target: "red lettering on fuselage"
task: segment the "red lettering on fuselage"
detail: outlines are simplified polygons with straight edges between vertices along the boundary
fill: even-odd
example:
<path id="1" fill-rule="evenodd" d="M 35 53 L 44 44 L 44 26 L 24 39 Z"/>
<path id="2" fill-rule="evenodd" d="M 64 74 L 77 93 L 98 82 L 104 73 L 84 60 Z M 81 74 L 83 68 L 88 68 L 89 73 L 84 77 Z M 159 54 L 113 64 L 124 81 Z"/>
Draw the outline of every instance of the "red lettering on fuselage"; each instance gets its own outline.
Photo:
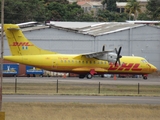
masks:
<path id="1" fill-rule="evenodd" d="M 118 69 L 119 70 L 126 70 L 126 71 L 130 70 L 133 65 L 133 63 L 129 63 L 127 66 L 127 63 L 125 63 L 121 65 Z"/>
<path id="2" fill-rule="evenodd" d="M 115 66 L 114 64 L 110 63 L 109 65 L 109 69 L 107 70 L 114 71 L 127 71 L 131 70 L 134 71 L 140 71 L 143 69 L 138 67 L 141 65 L 138 63 L 133 64 L 135 63 L 124 63 L 121 65 L 117 65 Z"/>
<path id="3" fill-rule="evenodd" d="M 137 68 L 141 65 L 139 64 L 134 64 L 133 68 L 131 69 L 134 71 L 141 71 L 143 69 L 141 68 Z"/>
<path id="4" fill-rule="evenodd" d="M 28 42 L 13 42 L 13 44 L 9 46 L 34 46 Z"/>

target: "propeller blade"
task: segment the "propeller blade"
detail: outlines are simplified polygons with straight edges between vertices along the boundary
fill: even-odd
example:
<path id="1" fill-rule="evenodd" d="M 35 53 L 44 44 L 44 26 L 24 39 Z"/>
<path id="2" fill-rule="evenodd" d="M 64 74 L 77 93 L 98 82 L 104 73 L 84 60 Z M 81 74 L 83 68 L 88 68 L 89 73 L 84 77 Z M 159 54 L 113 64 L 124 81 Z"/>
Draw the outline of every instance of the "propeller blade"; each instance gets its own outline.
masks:
<path id="1" fill-rule="evenodd" d="M 115 51 L 117 55 L 117 56 L 115 64 L 116 67 L 118 61 L 119 66 L 121 64 L 120 59 L 122 56 L 120 55 L 122 47 L 121 46 L 117 52 L 117 49 L 115 47 Z"/>
<path id="2" fill-rule="evenodd" d="M 118 53 L 118 57 L 120 55 L 121 49 L 123 47 L 120 47 Z"/>
<path id="3" fill-rule="evenodd" d="M 117 65 L 117 61 L 116 59 L 115 66 Z"/>
<path id="4" fill-rule="evenodd" d="M 103 51 L 105 51 L 105 45 L 103 45 L 102 50 Z"/>
<path id="5" fill-rule="evenodd" d="M 117 55 L 118 53 L 117 48 L 115 48 L 115 51 Z"/>

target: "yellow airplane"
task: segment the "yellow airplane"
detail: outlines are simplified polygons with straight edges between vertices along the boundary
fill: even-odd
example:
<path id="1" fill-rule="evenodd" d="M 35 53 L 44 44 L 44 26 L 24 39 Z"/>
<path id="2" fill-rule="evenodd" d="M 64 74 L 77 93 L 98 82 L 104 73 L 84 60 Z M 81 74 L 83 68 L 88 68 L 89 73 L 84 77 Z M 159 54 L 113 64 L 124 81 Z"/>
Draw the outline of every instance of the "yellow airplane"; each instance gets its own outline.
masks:
<path id="1" fill-rule="evenodd" d="M 4 56 L 4 59 L 7 60 L 14 62 L 32 66 L 46 70 L 58 72 L 63 72 L 74 73 L 79 74 L 79 78 L 83 78 L 88 77 L 86 78 L 91 79 L 93 75 L 97 75 L 98 74 L 102 75 L 106 73 L 109 74 L 131 74 L 142 75 L 144 79 L 147 79 L 147 75 L 156 71 L 157 71 L 157 68 L 153 65 L 148 62 L 145 58 L 132 56 L 123 56 L 123 58 L 120 54 L 121 50 L 121 46 L 117 52 L 117 49 L 116 49 L 109 51 L 105 51 L 105 46 L 103 46 L 102 51 L 98 52 L 88 53 L 75 55 L 73 54 L 61 54 L 54 52 L 41 49 L 40 48 L 36 46 L 26 38 L 20 29 L 18 25 L 12 24 L 4 24 L 4 29 L 8 42 L 12 56 Z"/>

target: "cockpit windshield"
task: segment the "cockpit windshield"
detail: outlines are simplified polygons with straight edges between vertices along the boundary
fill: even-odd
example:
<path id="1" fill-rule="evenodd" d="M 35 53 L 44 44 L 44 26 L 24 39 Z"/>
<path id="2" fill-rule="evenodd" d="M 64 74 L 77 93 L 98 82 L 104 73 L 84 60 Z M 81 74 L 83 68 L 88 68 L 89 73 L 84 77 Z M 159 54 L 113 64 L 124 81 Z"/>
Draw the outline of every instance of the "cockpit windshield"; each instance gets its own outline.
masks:
<path id="1" fill-rule="evenodd" d="M 149 63 L 148 62 L 146 59 L 142 59 L 141 62 L 145 63 Z"/>

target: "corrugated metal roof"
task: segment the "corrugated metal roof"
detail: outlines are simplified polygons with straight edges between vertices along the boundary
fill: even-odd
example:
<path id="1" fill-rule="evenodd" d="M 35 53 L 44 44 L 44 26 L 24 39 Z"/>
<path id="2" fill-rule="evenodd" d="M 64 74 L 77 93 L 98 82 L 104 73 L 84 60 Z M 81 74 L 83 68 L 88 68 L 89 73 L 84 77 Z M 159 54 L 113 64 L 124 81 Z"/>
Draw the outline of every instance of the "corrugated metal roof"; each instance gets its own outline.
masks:
<path id="1" fill-rule="evenodd" d="M 43 26 L 45 25 L 39 26 L 40 25 L 31 27 L 23 28 L 22 27 L 22 31 L 28 31 L 39 30 L 49 28 L 49 26 Z"/>
<path id="2" fill-rule="evenodd" d="M 86 34 L 94 36 L 96 36 L 112 33 L 128 29 L 136 27 L 144 26 L 144 24 L 135 24 L 123 22 L 98 22 L 100 23 L 96 22 L 90 22 L 92 23 L 88 22 L 79 24 L 79 22 L 69 22 L 69 23 L 67 22 L 63 23 L 65 22 L 60 23 L 62 22 L 54 22 L 54 23 L 53 25 L 51 21 L 51 25 L 60 29 L 72 30 L 78 32 L 76 33 Z M 73 24 L 77 25 L 78 26 L 73 26 Z M 67 26 L 65 25 L 66 23 L 67 25 Z"/>
<path id="3" fill-rule="evenodd" d="M 145 26 L 145 24 L 136 24 L 125 22 L 58 22 L 52 21 L 51 23 L 50 21 L 50 26 L 40 25 L 28 26 L 27 24 L 27 27 L 21 27 L 22 31 L 30 31 L 44 29 L 48 29 L 50 27 L 52 28 L 53 27 L 55 28 L 64 30 L 78 33 L 83 34 L 85 34 L 93 36 L 97 36 L 113 33 L 129 29 L 137 27 Z"/>

